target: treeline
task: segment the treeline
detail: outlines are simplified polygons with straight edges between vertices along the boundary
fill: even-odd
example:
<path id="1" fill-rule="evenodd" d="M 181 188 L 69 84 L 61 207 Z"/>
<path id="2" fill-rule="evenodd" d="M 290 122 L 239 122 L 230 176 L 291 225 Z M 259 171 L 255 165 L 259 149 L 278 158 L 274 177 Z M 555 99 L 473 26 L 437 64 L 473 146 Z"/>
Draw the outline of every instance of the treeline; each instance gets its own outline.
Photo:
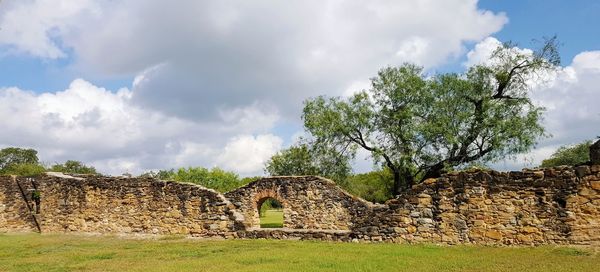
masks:
<path id="1" fill-rule="evenodd" d="M 248 177 L 240 178 L 238 174 L 215 167 L 211 169 L 209 169 L 202 167 L 189 167 L 183 168 L 166 170 L 152 171 L 144 173 L 139 177 L 150 177 L 162 180 L 168 180 L 191 183 L 199 185 L 222 192 L 226 192 L 240 187 L 260 178 L 261 177 Z"/>
<path id="2" fill-rule="evenodd" d="M 321 150 L 306 144 L 297 144 L 281 151 L 274 155 L 265 165 L 265 174 L 269 176 L 296 175 L 316 175 L 334 180 L 339 186 L 352 194 L 372 202 L 382 203 L 393 197 L 394 176 L 388 168 L 382 168 L 366 173 L 354 174 L 348 160 L 344 157 L 337 157 L 335 153 L 327 150 Z M 60 172 L 67 174 L 90 174 L 99 175 L 95 168 L 74 160 L 69 160 L 49 166 L 40 163 L 37 150 L 9 147 L 0 150 L 0 175 L 35 176 L 47 171 Z M 241 177 L 234 172 L 225 170 L 215 167 L 210 169 L 202 167 L 189 167 L 185 168 L 151 171 L 144 173 L 138 177 L 150 177 L 162 180 L 169 180 L 196 184 L 222 192 L 230 191 L 245 185 L 262 177 Z M 593 141 L 586 141 L 578 144 L 561 146 L 550 158 L 542 161 L 541 167 L 550 167 L 562 165 L 579 165 L 589 161 L 589 147 Z M 470 167 L 483 168 L 488 168 L 484 165 L 474 165 Z"/>
<path id="3" fill-rule="evenodd" d="M 71 174 L 99 174 L 94 167 L 84 165 L 83 163 L 75 160 L 68 160 L 62 164 L 58 163 L 48 166 L 41 163 L 37 155 L 38 154 L 37 150 L 12 147 L 8 147 L 0 150 L 0 175 L 34 176 L 48 171 L 55 172 L 59 172 Z"/>

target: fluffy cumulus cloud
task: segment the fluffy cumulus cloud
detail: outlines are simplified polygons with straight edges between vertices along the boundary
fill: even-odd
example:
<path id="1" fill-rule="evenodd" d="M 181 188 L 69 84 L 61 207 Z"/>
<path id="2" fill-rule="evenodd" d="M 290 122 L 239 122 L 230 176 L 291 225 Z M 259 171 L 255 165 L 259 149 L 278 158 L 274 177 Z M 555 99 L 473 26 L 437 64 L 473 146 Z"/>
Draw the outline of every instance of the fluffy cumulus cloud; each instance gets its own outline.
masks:
<path id="1" fill-rule="evenodd" d="M 264 132 L 274 125 L 275 117 L 262 113 L 260 109 L 248 107 L 241 110 L 254 118 L 252 122 L 243 118 L 234 118 L 227 116 L 208 122 L 198 122 L 167 116 L 157 111 L 144 109 L 132 103 L 132 91 L 123 89 L 113 92 L 97 87 L 86 81 L 79 79 L 72 82 L 68 89 L 59 92 L 38 94 L 14 88 L 0 89 L 0 118 L 3 122 L 3 131 L 0 135 L 0 142 L 7 146 L 28 146 L 37 149 L 46 163 L 61 162 L 68 159 L 81 160 L 92 164 L 105 173 L 116 174 L 127 172 L 139 173 L 144 170 L 194 165 L 218 166 L 247 175 L 260 174 L 264 162 L 281 147 L 282 141 L 279 137 L 267 133 L 254 136 L 248 133 Z M 239 133 L 248 136 L 238 137 Z"/>
<path id="2" fill-rule="evenodd" d="M 381 67 L 409 61 L 431 67 L 462 54 L 464 41 L 477 41 L 499 30 L 508 21 L 504 15 L 478 9 L 476 0 L 423 1 L 278 1 L 272 0 L 250 1 L 182 1 L 172 2 L 135 0 L 121 1 L 94 1 L 84 0 L 66 1 L 11 1 L 0 24 L 9 30 L 0 41 L 22 51 L 42 57 L 62 57 L 71 49 L 77 60 L 75 66 L 104 75 L 134 75 L 146 70 L 144 80 L 135 86 L 132 100 L 143 106 L 188 119 L 212 119 L 220 111 L 259 102 L 278 106 L 285 118 L 297 118 L 301 101 L 307 97 L 322 94 L 340 95 L 356 81 L 368 79 Z M 32 11 L 37 16 L 23 16 Z"/>
<path id="3" fill-rule="evenodd" d="M 559 68 L 556 72 L 542 75 L 532 81 L 531 98 L 536 104 L 546 108 L 543 123 L 551 137 L 541 140 L 538 146 L 531 153 L 519 155 L 516 160 L 501 162 L 497 166 L 504 168 L 514 168 L 537 166 L 543 159 L 548 158 L 560 145 L 576 144 L 586 140 L 590 140 L 600 135 L 600 108 L 598 104 L 600 97 L 600 51 L 588 51 L 576 55 L 569 65 Z M 489 37 L 476 45 L 467 55 L 466 66 L 485 62 L 496 47 L 502 44 L 496 39 Z M 529 49 L 516 49 L 524 53 L 533 52 Z"/>
<path id="4" fill-rule="evenodd" d="M 43 159 L 49 162 L 77 159 L 93 164 L 110 173 L 191 165 L 218 166 L 248 174 L 259 174 L 265 160 L 289 141 L 295 130 L 282 133 L 278 128 L 298 128 L 302 100 L 315 95 L 344 95 L 366 87 L 369 79 L 380 67 L 411 61 L 430 68 L 455 60 L 465 52 L 464 43 L 479 41 L 502 28 L 507 21 L 506 15 L 478 9 L 476 0 L 420 1 L 373 0 L 350 1 L 329 0 L 289 1 L 263 0 L 255 1 L 185 0 L 172 2 L 136 0 L 117 1 L 103 0 L 3 0 L 0 12 L 0 47 L 4 54 L 15 54 L 44 59 L 61 59 L 70 64 L 69 71 L 99 78 L 114 76 L 132 78 L 132 87 L 110 91 L 81 80 L 75 80 L 66 90 L 52 93 L 34 93 L 15 88 L 5 88 L 0 91 L 0 118 L 5 121 L 0 141 L 3 145 L 30 146 L 39 149 Z"/>

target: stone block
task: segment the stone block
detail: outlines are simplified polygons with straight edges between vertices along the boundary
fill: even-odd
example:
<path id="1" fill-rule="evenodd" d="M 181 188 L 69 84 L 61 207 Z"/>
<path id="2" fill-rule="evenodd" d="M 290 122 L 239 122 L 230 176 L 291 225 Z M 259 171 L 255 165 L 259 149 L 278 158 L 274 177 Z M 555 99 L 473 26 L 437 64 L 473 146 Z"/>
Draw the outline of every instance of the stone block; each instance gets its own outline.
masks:
<path id="1" fill-rule="evenodd" d="M 485 232 L 485 236 L 492 239 L 497 240 L 501 240 L 503 238 L 503 234 L 499 231 L 495 230 L 489 230 Z"/>
<path id="2" fill-rule="evenodd" d="M 527 235 L 519 234 L 517 236 L 517 240 L 524 243 L 529 243 L 533 242 L 535 238 L 531 235 Z"/>
<path id="3" fill-rule="evenodd" d="M 522 229 L 521 227 L 521 232 L 528 234 L 534 233 L 538 233 L 539 231 L 539 229 L 535 227 L 523 227 Z"/>
<path id="4" fill-rule="evenodd" d="M 582 165 L 584 166 L 578 166 L 575 168 L 576 176 L 580 178 L 585 176 L 591 174 L 590 167 L 588 166 Z"/>
<path id="5" fill-rule="evenodd" d="M 432 224 L 433 222 L 433 220 L 429 218 L 419 218 L 418 220 L 417 218 L 417 223 L 420 224 Z"/>

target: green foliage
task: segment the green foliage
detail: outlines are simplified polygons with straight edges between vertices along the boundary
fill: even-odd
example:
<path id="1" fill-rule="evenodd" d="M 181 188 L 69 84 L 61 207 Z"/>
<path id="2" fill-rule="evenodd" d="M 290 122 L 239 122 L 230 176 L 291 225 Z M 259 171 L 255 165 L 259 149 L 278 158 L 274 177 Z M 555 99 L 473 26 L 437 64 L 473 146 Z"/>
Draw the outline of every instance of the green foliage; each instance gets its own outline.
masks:
<path id="1" fill-rule="evenodd" d="M 349 158 L 341 155 L 334 150 L 317 146 L 310 146 L 307 144 L 300 144 L 283 150 L 273 156 L 266 164 L 265 172 L 272 176 L 307 175 L 316 175 L 331 179 L 342 185 L 351 172 L 351 167 L 349 163 Z"/>
<path id="2" fill-rule="evenodd" d="M 542 161 L 541 167 L 550 167 L 564 165 L 576 165 L 585 163 L 590 160 L 589 153 L 589 149 L 592 144 L 592 141 L 588 141 L 570 146 L 562 146 L 551 155 L 551 157 Z"/>
<path id="3" fill-rule="evenodd" d="M 238 175 L 232 172 L 226 171 L 216 167 L 211 169 L 209 169 L 202 167 L 189 167 L 187 168 L 180 168 L 177 170 L 172 169 L 170 170 L 161 170 L 156 172 L 152 171 L 143 174 L 139 177 L 150 177 L 165 180 L 172 180 L 182 182 L 187 182 L 205 186 L 203 187 L 214 189 L 220 192 L 226 192 L 240 187 L 258 178 L 246 178 L 240 179 Z"/>
<path id="4" fill-rule="evenodd" d="M 393 197 L 393 184 L 394 182 L 393 175 L 389 169 L 385 169 L 381 170 L 366 173 L 358 174 L 349 177 L 343 187 L 347 191 L 352 194 L 360 197 L 371 202 L 382 203 Z"/>
<path id="5" fill-rule="evenodd" d="M 13 173 L 16 171 L 23 171 L 27 168 L 32 171 L 32 165 L 39 165 L 39 160 L 37 156 L 37 151 L 33 149 L 25 149 L 13 147 L 9 147 L 0 150 L 0 174 L 9 174 L 8 171 L 12 171 Z"/>
<path id="6" fill-rule="evenodd" d="M 529 150 L 544 133 L 541 123 L 542 108 L 533 105 L 528 95 L 528 80 L 540 73 L 553 69 L 559 62 L 556 47 L 556 40 L 553 38 L 545 42 L 541 49 L 533 54 L 525 54 L 507 45 L 496 50 L 487 66 L 480 65 L 472 67 L 464 74 L 442 74 L 434 76 L 424 75 L 421 67 L 410 64 L 382 69 L 371 81 L 372 86 L 369 90 L 360 92 L 347 99 L 319 97 L 305 101 L 303 114 L 304 126 L 313 138 L 313 146 L 324 146 L 352 158 L 358 148 L 369 151 L 376 162 L 390 169 L 394 178 L 394 192 L 427 178 L 440 176 L 445 170 L 471 163 L 493 161 Z"/>
<path id="7" fill-rule="evenodd" d="M 260 227 L 263 228 L 283 228 L 283 210 L 270 209 L 265 211 L 263 212 L 265 213 L 261 213 L 260 218 Z"/>
<path id="8" fill-rule="evenodd" d="M 260 216 L 264 216 L 266 211 L 268 210 L 277 209 L 281 209 L 283 208 L 282 204 L 278 201 L 272 198 L 268 198 L 262 203 L 259 209 L 259 212 Z"/>
<path id="9" fill-rule="evenodd" d="M 240 183 L 243 184 L 240 186 L 243 186 L 250 183 L 260 179 L 263 177 L 257 176 L 253 177 L 245 177 L 241 179 Z"/>
<path id="10" fill-rule="evenodd" d="M 125 239 L 112 235 L 29 234 L 0 234 L 1 271 L 159 271 L 163 272 L 198 271 L 284 271 L 289 272 L 312 271 L 367 271 L 390 272 L 408 271 L 413 272 L 449 271 L 508 272 L 567 271 L 572 272 L 597 271 L 600 266 L 600 256 L 596 247 L 539 246 L 534 247 L 465 245 L 439 246 L 431 244 L 389 243 L 334 243 L 326 241 L 298 241 L 281 239 L 217 239 L 193 240 L 174 235 L 156 239 Z"/>
<path id="11" fill-rule="evenodd" d="M 37 151 L 33 149 L 26 149 L 11 147 L 0 150 L 0 174 L 3 175 L 34 176 L 44 173 L 46 171 L 45 167 L 40 164 L 37 155 Z"/>
<path id="12" fill-rule="evenodd" d="M 46 172 L 46 171 L 45 167 L 39 164 L 27 163 L 20 163 L 16 164 L 12 164 L 6 168 L 2 170 L 1 174 L 4 175 L 8 175 L 29 176 L 36 176 Z"/>
<path id="13" fill-rule="evenodd" d="M 82 162 L 78 161 L 71 160 L 67 160 L 64 164 L 57 164 L 53 165 L 50 169 L 50 171 L 57 172 L 67 173 L 72 174 L 92 174 L 96 175 L 98 174 L 95 168 L 93 167 L 84 165 Z"/>

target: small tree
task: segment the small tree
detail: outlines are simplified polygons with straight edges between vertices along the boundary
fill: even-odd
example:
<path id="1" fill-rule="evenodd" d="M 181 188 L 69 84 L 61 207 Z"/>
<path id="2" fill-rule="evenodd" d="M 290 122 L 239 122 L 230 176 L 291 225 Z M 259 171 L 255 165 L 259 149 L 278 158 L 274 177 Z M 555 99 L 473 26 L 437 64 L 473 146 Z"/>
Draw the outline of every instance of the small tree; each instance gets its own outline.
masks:
<path id="1" fill-rule="evenodd" d="M 541 167 L 551 167 L 563 165 L 576 165 L 585 163 L 590 160 L 589 153 L 589 149 L 592 144 L 592 140 L 574 145 L 566 145 L 562 146 L 551 155 L 551 157 L 542 161 Z"/>
<path id="2" fill-rule="evenodd" d="M 14 165 L 21 164 L 31 164 L 35 165 L 39 164 L 39 160 L 37 156 L 37 151 L 33 149 L 27 149 L 12 147 L 8 147 L 10 148 L 5 148 L 0 150 L 0 172 L 5 171 Z"/>
<path id="3" fill-rule="evenodd" d="M 477 161 L 492 161 L 529 150 L 540 136 L 544 135 L 544 130 L 540 123 L 543 108 L 533 105 L 528 95 L 530 79 L 537 74 L 553 69 L 560 61 L 557 52 L 556 39 L 546 40 L 541 49 L 532 54 L 523 53 L 508 44 L 496 49 L 488 65 L 476 65 L 463 74 L 443 74 L 431 77 L 424 75 L 421 67 L 410 64 L 382 69 L 372 81 L 371 89 L 356 94 L 348 99 L 319 97 L 306 101 L 303 113 L 304 126 L 314 139 L 314 145 L 327 146 L 351 157 L 358 147 L 369 151 L 374 159 L 392 172 L 394 179 L 394 192 L 398 193 L 403 186 L 409 186 L 427 178 L 438 177 L 448 169 Z"/>
<path id="4" fill-rule="evenodd" d="M 222 192 L 226 192 L 240 187 L 253 180 L 250 178 L 240 179 L 238 175 L 232 172 L 215 167 L 216 168 L 209 169 L 202 167 L 190 167 L 186 168 L 180 168 L 176 170 L 173 169 L 169 170 L 161 170 L 156 172 L 152 171 L 144 173 L 139 177 L 150 177 L 165 180 L 172 180 L 182 182 L 187 182 L 196 184 Z"/>
<path id="5" fill-rule="evenodd" d="M 86 165 L 79 161 L 72 160 L 68 160 L 63 164 L 57 164 L 53 165 L 50 169 L 50 171 L 66 173 L 75 174 L 94 174 L 94 175 L 98 174 L 95 168 L 90 166 L 86 166 Z"/>
<path id="6" fill-rule="evenodd" d="M 29 176 L 38 175 L 46 171 L 45 167 L 40 164 L 37 155 L 37 151 L 33 149 L 27 149 L 12 147 L 0 149 L 0 175 L 10 175 Z"/>
<path id="7" fill-rule="evenodd" d="M 301 175 L 316 175 L 325 177 L 333 180 L 339 183 L 344 183 L 346 179 L 351 173 L 351 168 L 348 157 L 344 156 L 332 149 L 328 148 L 321 148 L 317 146 L 310 147 L 306 144 L 299 144 L 283 150 L 276 154 L 266 163 L 265 172 L 272 176 Z"/>
<path id="8" fill-rule="evenodd" d="M 392 191 L 394 182 L 393 175 L 389 169 L 385 168 L 386 169 L 372 171 L 367 173 L 356 174 L 349 177 L 343 187 L 346 190 L 350 193 L 372 202 L 383 203 L 387 200 L 393 197 Z"/>
<path id="9" fill-rule="evenodd" d="M 16 164 L 12 164 L 5 169 L 0 174 L 6 175 L 29 176 L 36 176 L 46 172 L 46 171 L 45 167 L 39 164 L 27 163 L 20 163 Z"/>

